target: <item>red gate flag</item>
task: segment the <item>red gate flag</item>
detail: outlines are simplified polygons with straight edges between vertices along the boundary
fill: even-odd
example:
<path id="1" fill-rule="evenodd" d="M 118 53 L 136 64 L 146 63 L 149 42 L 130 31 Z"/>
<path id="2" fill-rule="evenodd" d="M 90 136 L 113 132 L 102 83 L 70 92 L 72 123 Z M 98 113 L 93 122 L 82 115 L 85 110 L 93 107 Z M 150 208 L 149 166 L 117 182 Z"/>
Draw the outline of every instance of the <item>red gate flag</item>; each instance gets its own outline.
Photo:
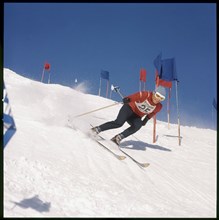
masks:
<path id="1" fill-rule="evenodd" d="M 166 81 L 159 78 L 158 74 L 158 70 L 156 70 L 156 78 L 155 76 L 156 80 L 155 78 L 156 82 L 155 82 L 157 87 L 158 85 L 159 87 L 159 85 L 164 87 L 171 88 L 172 88 L 172 81 Z"/>
<path id="2" fill-rule="evenodd" d="M 45 70 L 49 71 L 50 69 L 50 64 L 49 63 L 45 63 L 44 67 L 45 69 Z"/>
<path id="3" fill-rule="evenodd" d="M 146 82 L 146 70 L 145 69 L 141 69 L 140 72 L 140 81 Z"/>

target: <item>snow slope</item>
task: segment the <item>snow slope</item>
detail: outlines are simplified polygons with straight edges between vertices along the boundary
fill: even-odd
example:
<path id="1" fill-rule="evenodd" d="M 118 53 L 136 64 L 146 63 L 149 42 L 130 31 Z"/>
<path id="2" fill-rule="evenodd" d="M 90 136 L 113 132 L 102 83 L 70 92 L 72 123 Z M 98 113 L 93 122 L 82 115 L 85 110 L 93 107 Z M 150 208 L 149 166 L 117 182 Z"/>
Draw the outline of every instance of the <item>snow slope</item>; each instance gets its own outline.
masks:
<path id="1" fill-rule="evenodd" d="M 139 168 L 133 161 L 127 158 L 123 161 L 119 161 L 86 135 L 90 128 L 90 124 L 97 125 L 115 118 L 120 108 L 121 104 L 76 118 L 76 115 L 112 104 L 114 101 L 97 96 L 83 93 L 72 88 L 51 84 L 45 84 L 25 78 L 8 69 L 4 69 L 4 79 L 17 129 L 15 134 L 4 150 L 4 217 L 153 217 L 216 217 L 216 131 L 191 127 L 181 126 L 182 145 L 178 147 L 177 125 L 172 124 L 168 130 L 166 122 L 157 121 L 157 132 L 158 138 L 156 143 L 152 144 L 152 135 L 153 127 L 152 120 L 133 136 L 129 137 L 122 142 L 122 146 L 125 151 L 141 162 L 149 162 L 150 166 L 144 170 Z M 110 138 L 129 125 L 125 124 L 123 128 L 102 132 L 105 137 Z"/>

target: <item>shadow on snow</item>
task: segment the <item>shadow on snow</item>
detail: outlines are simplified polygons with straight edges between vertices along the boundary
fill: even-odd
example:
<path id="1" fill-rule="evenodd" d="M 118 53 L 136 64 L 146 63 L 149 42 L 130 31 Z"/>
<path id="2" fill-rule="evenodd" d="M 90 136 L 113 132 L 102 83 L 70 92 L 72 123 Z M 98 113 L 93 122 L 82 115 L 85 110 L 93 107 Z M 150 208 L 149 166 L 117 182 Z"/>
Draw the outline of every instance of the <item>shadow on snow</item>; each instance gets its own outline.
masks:
<path id="1" fill-rule="evenodd" d="M 20 202 L 16 202 L 12 201 L 15 205 L 12 209 L 13 209 L 17 206 L 18 206 L 25 209 L 30 208 L 31 208 L 39 212 L 49 212 L 51 205 L 52 204 L 48 202 L 44 202 L 38 198 L 40 196 L 36 195 L 34 197 L 26 199 L 21 200 Z"/>
<path id="2" fill-rule="evenodd" d="M 121 146 L 121 148 L 131 149 L 140 150 L 144 150 L 145 152 L 146 148 L 150 148 L 158 150 L 167 151 L 171 151 L 170 149 L 157 145 L 150 144 L 140 141 L 136 141 L 132 140 L 130 141 L 126 141 L 122 142 L 120 146 Z"/>

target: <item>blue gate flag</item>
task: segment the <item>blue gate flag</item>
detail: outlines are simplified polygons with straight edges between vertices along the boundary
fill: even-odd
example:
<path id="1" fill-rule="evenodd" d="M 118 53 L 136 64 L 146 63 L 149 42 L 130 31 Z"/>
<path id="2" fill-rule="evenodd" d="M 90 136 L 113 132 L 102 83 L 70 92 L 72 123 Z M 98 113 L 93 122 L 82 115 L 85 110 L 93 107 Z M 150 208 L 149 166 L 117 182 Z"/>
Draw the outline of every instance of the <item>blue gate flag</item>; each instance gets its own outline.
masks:
<path id="1" fill-rule="evenodd" d="M 154 65 L 158 72 L 158 75 L 160 79 L 167 81 L 172 81 L 177 80 L 176 66 L 175 59 L 175 58 L 166 59 L 162 60 L 161 57 L 161 53 L 155 58 L 154 63 Z"/>
<path id="2" fill-rule="evenodd" d="M 154 65 L 157 70 L 158 70 L 158 74 L 160 74 L 161 68 L 161 61 L 162 63 L 161 57 L 161 53 L 155 58 L 154 63 Z"/>
<path id="3" fill-rule="evenodd" d="M 108 80 L 109 80 L 109 72 L 107 71 L 102 70 L 101 73 L 101 78 Z"/>
<path id="4" fill-rule="evenodd" d="M 3 98 L 4 106 L 3 120 L 4 124 L 4 148 L 5 148 L 7 144 L 10 140 L 16 131 L 16 128 L 14 119 L 12 115 L 11 106 L 10 106 L 8 97 L 7 92 L 5 86 L 4 87 L 4 100 Z"/>
<path id="5" fill-rule="evenodd" d="M 175 58 L 170 58 L 172 59 L 166 59 L 162 60 L 161 65 L 161 71 L 159 75 L 160 78 L 167 81 L 172 81 L 177 80 L 176 67 L 175 62 Z"/>
<path id="6" fill-rule="evenodd" d="M 213 102 L 212 104 L 213 106 L 217 111 L 217 103 L 214 97 Z"/>

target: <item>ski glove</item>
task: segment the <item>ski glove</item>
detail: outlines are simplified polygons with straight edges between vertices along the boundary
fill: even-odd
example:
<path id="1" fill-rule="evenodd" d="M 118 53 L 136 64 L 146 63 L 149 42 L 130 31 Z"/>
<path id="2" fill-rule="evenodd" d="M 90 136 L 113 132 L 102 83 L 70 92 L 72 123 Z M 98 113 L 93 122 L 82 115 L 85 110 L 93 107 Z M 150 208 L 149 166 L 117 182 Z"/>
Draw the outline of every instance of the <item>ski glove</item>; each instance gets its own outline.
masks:
<path id="1" fill-rule="evenodd" d="M 125 96 L 122 100 L 124 104 L 127 104 L 131 101 L 130 98 L 126 97 Z"/>
<path id="2" fill-rule="evenodd" d="M 147 122 L 150 118 L 147 116 L 142 120 L 142 126 L 145 126 Z"/>

